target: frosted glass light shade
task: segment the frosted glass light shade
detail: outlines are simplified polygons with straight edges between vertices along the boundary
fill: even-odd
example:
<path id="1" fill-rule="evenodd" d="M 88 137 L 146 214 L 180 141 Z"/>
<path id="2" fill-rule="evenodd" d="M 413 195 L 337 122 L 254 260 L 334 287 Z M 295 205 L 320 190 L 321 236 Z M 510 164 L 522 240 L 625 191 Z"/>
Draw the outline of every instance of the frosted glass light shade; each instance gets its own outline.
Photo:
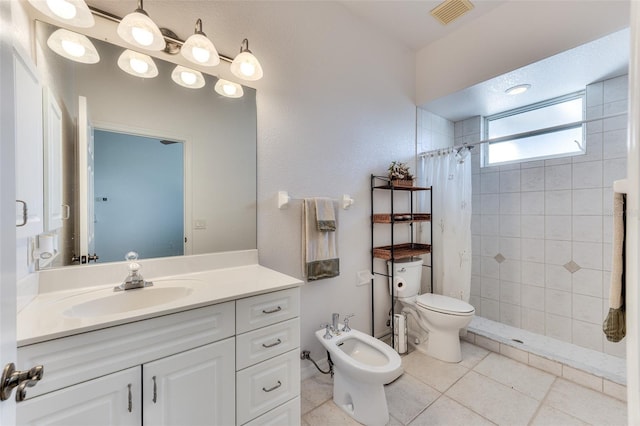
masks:
<path id="1" fill-rule="evenodd" d="M 243 90 L 242 86 L 236 83 L 223 79 L 218 79 L 213 89 L 219 94 L 226 97 L 233 98 L 239 98 L 243 96 Z"/>
<path id="2" fill-rule="evenodd" d="M 49 48 L 59 55 L 76 62 L 88 64 L 93 64 L 99 62 L 100 58 L 98 53 L 94 45 L 86 36 L 64 29 L 58 29 L 51 34 L 46 42 Z"/>
<path id="3" fill-rule="evenodd" d="M 220 62 L 219 54 L 213 44 L 203 33 L 195 33 L 186 40 L 181 49 L 181 54 L 188 60 L 196 64 L 206 66 L 217 66 Z"/>
<path id="4" fill-rule="evenodd" d="M 256 57 L 249 51 L 245 50 L 238 54 L 234 59 L 230 67 L 231 72 L 237 77 L 249 81 L 255 81 L 261 79 L 263 76 L 263 71 L 261 66 Z"/>
<path id="5" fill-rule="evenodd" d="M 95 21 L 93 15 L 84 0 L 29 0 L 29 3 L 40 12 L 54 19 L 75 27 L 87 28 L 95 26 Z"/>
<path id="6" fill-rule="evenodd" d="M 173 81 L 183 87 L 196 89 L 205 86 L 205 80 L 202 74 L 198 71 L 190 69 L 180 65 L 177 65 L 174 69 L 171 75 Z"/>
<path id="7" fill-rule="evenodd" d="M 141 8 L 125 16 L 118 25 L 117 32 L 120 37 L 129 44 L 153 51 L 159 51 L 165 48 L 166 43 L 162 34 L 157 26 Z"/>
<path id="8" fill-rule="evenodd" d="M 122 53 L 118 59 L 118 66 L 124 71 L 135 76 L 145 78 L 155 78 L 158 74 L 158 69 L 155 63 L 151 57 L 147 55 L 132 51 L 127 49 Z"/>

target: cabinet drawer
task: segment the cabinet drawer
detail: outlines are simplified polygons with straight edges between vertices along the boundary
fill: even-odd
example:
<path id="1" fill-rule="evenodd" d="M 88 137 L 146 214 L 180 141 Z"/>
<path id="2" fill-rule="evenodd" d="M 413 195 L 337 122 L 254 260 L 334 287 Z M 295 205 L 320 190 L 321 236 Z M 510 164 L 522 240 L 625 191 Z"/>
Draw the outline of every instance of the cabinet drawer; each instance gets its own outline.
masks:
<path id="1" fill-rule="evenodd" d="M 293 288 L 291 289 L 269 293 L 237 300 L 236 305 L 236 333 L 242 333 L 279 322 L 299 316 L 299 288 Z"/>
<path id="2" fill-rule="evenodd" d="M 245 426 L 280 426 L 284 425 L 293 426 L 299 426 L 301 417 L 300 397 L 296 397 L 296 398 L 268 412 L 245 424 Z"/>
<path id="3" fill-rule="evenodd" d="M 300 335 L 299 319 L 295 318 L 286 321 L 262 328 L 243 334 L 238 335 L 236 339 L 236 369 L 240 370 L 293 349 L 299 347 Z"/>
<path id="4" fill-rule="evenodd" d="M 237 395 L 236 399 L 237 419 L 238 424 L 243 424 L 290 400 L 299 395 L 300 389 L 300 362 L 297 348 L 291 351 L 238 372 L 236 376 L 237 384 Z"/>

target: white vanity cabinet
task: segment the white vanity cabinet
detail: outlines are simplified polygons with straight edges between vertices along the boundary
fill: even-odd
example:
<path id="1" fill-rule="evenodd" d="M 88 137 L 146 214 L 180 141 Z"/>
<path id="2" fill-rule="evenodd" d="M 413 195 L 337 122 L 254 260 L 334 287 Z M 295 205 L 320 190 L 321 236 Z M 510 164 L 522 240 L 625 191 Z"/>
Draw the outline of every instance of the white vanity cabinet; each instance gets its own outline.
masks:
<path id="1" fill-rule="evenodd" d="M 102 424 L 94 418 L 96 411 L 86 407 L 101 403 L 115 421 L 104 423 L 112 425 L 174 425 L 203 424 L 199 416 L 203 411 L 212 422 L 206 424 L 227 425 L 235 423 L 234 391 L 235 387 L 235 301 L 219 304 L 47 341 L 17 348 L 19 365 L 28 365 L 31 361 L 44 366 L 44 377 L 37 385 L 27 391 L 27 400 L 16 405 L 18 425 L 42 424 L 66 426 Z M 137 414 L 135 422 L 129 418 L 129 389 L 131 389 L 131 411 Z M 122 371 L 135 371 L 134 378 L 120 378 Z M 153 389 L 154 376 L 156 384 L 155 404 Z"/>
<path id="2" fill-rule="evenodd" d="M 299 316 L 299 288 L 285 290 L 241 299 L 236 302 L 236 366 L 237 396 L 236 400 L 237 414 L 237 424 L 266 425 L 295 425 L 300 423 L 300 390 L 299 347 L 300 343 Z"/>
<path id="3" fill-rule="evenodd" d="M 258 425 L 294 425 L 300 423 L 299 320 L 299 288 L 290 288 L 240 299 L 30 344 L 18 348 L 18 367 L 43 364 L 45 373 L 38 385 L 27 390 L 27 400 L 17 404 L 18 425 L 146 425 L 151 426 L 174 425 Z"/>

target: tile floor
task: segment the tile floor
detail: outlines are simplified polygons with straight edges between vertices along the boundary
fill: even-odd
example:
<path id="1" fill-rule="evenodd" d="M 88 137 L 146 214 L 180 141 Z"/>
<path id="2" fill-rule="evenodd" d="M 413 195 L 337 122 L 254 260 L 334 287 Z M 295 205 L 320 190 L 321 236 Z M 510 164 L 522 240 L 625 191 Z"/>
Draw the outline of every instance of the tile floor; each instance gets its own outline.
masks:
<path id="1" fill-rule="evenodd" d="M 397 380 L 385 387 L 390 415 L 389 425 L 510 425 L 547 425 L 551 426 L 574 425 L 626 425 L 626 403 L 614 398 L 521 363 L 467 342 L 462 342 L 463 360 L 460 364 L 445 363 L 415 351 L 403 357 L 404 374 Z M 332 379 L 327 375 L 319 374 L 302 382 L 302 426 L 359 425 L 332 402 Z"/>

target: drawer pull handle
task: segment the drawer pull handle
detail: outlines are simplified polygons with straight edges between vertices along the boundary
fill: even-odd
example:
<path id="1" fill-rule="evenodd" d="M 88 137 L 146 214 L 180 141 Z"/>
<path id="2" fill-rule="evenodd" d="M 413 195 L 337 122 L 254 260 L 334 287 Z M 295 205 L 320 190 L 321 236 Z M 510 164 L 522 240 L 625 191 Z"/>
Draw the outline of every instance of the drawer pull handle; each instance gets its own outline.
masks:
<path id="1" fill-rule="evenodd" d="M 278 338 L 276 342 L 269 344 L 264 344 L 263 342 L 262 346 L 265 348 L 270 348 L 278 345 L 282 343 L 281 339 Z"/>
<path id="2" fill-rule="evenodd" d="M 132 385 L 130 384 L 128 384 L 128 411 L 131 412 L 132 412 L 132 389 L 131 391 Z"/>
<path id="3" fill-rule="evenodd" d="M 156 376 L 154 376 L 152 377 L 153 383 L 153 395 L 152 402 L 155 404 L 157 401 L 157 389 Z"/>
<path id="4" fill-rule="evenodd" d="M 283 309 L 279 306 L 278 306 L 274 309 L 268 310 L 264 310 L 263 308 L 262 312 L 265 314 L 270 314 L 278 312 L 282 310 Z"/>
<path id="5" fill-rule="evenodd" d="M 282 384 L 279 380 L 276 385 L 268 389 L 267 389 L 264 387 L 261 389 L 265 392 L 270 392 L 275 390 L 280 387 L 281 387 Z"/>

